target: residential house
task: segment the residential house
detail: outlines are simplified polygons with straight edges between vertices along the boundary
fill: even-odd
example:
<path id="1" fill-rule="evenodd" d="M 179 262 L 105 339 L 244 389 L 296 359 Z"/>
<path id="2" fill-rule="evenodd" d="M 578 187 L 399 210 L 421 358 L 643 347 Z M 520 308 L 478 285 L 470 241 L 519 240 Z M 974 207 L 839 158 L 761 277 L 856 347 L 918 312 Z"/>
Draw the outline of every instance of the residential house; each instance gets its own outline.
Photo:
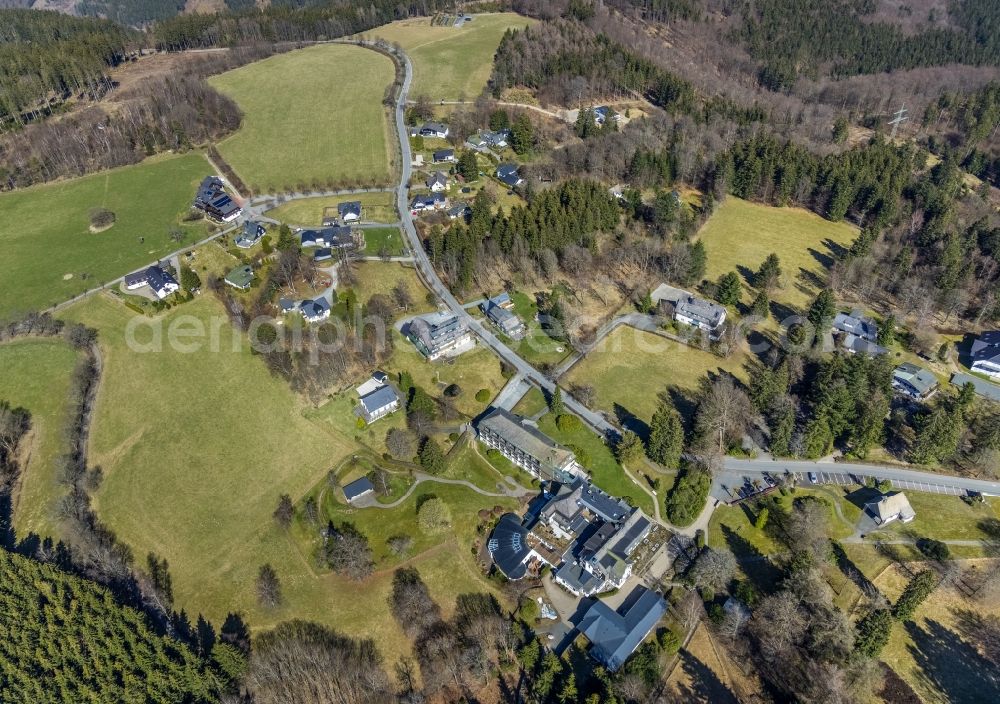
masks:
<path id="1" fill-rule="evenodd" d="M 249 265 L 242 265 L 233 269 L 227 273 L 224 279 L 225 283 L 233 287 L 244 291 L 250 289 L 254 276 L 253 268 Z"/>
<path id="2" fill-rule="evenodd" d="M 437 171 L 425 180 L 425 184 L 432 192 L 436 193 L 446 191 L 448 187 L 448 177 L 442 171 Z"/>
<path id="3" fill-rule="evenodd" d="M 340 220 L 345 223 L 359 221 L 362 216 L 362 205 L 360 201 L 350 201 L 338 203 L 337 209 Z"/>
<path id="4" fill-rule="evenodd" d="M 432 158 L 434 163 L 439 163 L 456 162 L 457 160 L 454 149 L 441 149 L 433 152 Z"/>
<path id="5" fill-rule="evenodd" d="M 278 307 L 281 314 L 286 314 L 291 312 L 297 309 L 299 305 L 292 299 L 284 297 L 279 299 Z"/>
<path id="6" fill-rule="evenodd" d="M 852 354 L 865 354 L 874 356 L 888 354 L 889 350 L 876 343 L 849 333 L 839 336 L 840 345 L 843 349 Z"/>
<path id="7" fill-rule="evenodd" d="M 433 193 L 426 195 L 418 195 L 412 199 L 410 207 L 413 214 L 417 214 L 421 212 L 442 209 L 447 206 L 447 197 L 442 193 Z"/>
<path id="8" fill-rule="evenodd" d="M 374 491 L 374 487 L 371 481 L 366 477 L 362 477 L 349 483 L 343 487 L 345 497 L 350 504 L 358 499 Z"/>
<path id="9" fill-rule="evenodd" d="M 447 211 L 449 218 L 453 220 L 460 218 L 466 218 L 470 216 L 472 211 L 471 207 L 466 203 L 458 203 Z"/>
<path id="10" fill-rule="evenodd" d="M 971 384 L 977 394 L 990 400 L 1000 402 L 1000 385 L 994 384 L 975 376 L 959 373 L 955 373 L 951 378 L 951 383 L 959 388 L 967 383 Z"/>
<path id="11" fill-rule="evenodd" d="M 896 520 L 907 523 L 915 519 L 915 513 L 905 495 L 901 491 L 882 497 L 879 501 L 866 504 L 866 509 L 879 525 L 885 525 Z"/>
<path id="12" fill-rule="evenodd" d="M 938 381 L 934 374 L 927 370 L 914 364 L 908 362 L 900 365 L 893 371 L 892 386 L 896 391 L 913 399 L 923 401 L 932 396 L 938 389 Z"/>
<path id="13" fill-rule="evenodd" d="M 509 129 L 503 129 L 496 131 L 484 131 L 479 134 L 486 144 L 486 145 L 492 148 L 502 148 L 507 146 L 511 133 Z"/>
<path id="14" fill-rule="evenodd" d="M 597 106 L 592 109 L 596 126 L 603 126 L 609 119 L 616 123 L 620 123 L 622 120 L 622 116 L 611 108 L 606 106 Z"/>
<path id="15" fill-rule="evenodd" d="M 457 316 L 449 313 L 436 313 L 415 317 L 407 326 L 406 335 L 419 351 L 430 361 L 446 356 L 455 356 L 473 347 L 474 340 L 464 321 Z"/>
<path id="16" fill-rule="evenodd" d="M 850 314 L 840 313 L 835 317 L 832 326 L 833 335 L 837 338 L 842 348 L 852 354 L 859 353 L 873 355 L 887 354 L 888 350 L 877 343 L 878 333 L 878 327 L 874 320 L 864 316 L 860 310 L 854 310 Z"/>
<path id="17" fill-rule="evenodd" d="M 876 324 L 871 318 L 865 317 L 860 310 L 854 310 L 851 314 L 841 313 L 837 314 L 832 325 L 834 331 L 840 333 L 853 335 L 858 338 L 872 342 L 877 342 L 878 334 L 878 329 Z"/>
<path id="18" fill-rule="evenodd" d="M 513 313 L 509 295 L 505 292 L 496 297 L 488 299 L 480 304 L 480 308 L 489 320 L 502 332 L 513 339 L 522 339 L 525 335 L 528 329 L 518 316 Z M 505 302 L 511 305 L 501 305 Z"/>
<path id="19" fill-rule="evenodd" d="M 426 137 L 447 138 L 449 134 L 449 128 L 446 124 L 438 122 L 427 122 L 420 128 L 419 132 L 420 136 Z"/>
<path id="20" fill-rule="evenodd" d="M 333 258 L 332 249 L 328 247 L 324 247 L 314 250 L 314 262 L 320 262 L 327 261 Z"/>
<path id="21" fill-rule="evenodd" d="M 639 586 L 629 596 L 617 611 L 601 601 L 594 602 L 585 613 L 577 628 L 591 643 L 590 654 L 610 671 L 617 671 L 660 621 L 667 611 L 667 603 L 657 593 Z"/>
<path id="22" fill-rule="evenodd" d="M 162 299 L 181 288 L 173 276 L 159 266 L 155 265 L 142 270 L 125 276 L 124 281 L 127 290 L 134 290 L 147 285 L 158 299 Z"/>
<path id="23" fill-rule="evenodd" d="M 523 578 L 527 572 L 526 564 L 531 551 L 527 539 L 527 531 L 518 516 L 512 513 L 504 513 L 490 535 L 487 546 L 494 563 L 508 579 L 515 580 Z"/>
<path id="24" fill-rule="evenodd" d="M 524 179 L 519 176 L 518 171 L 518 165 L 510 163 L 500 164 L 496 172 L 497 179 L 510 188 L 517 187 L 523 183 Z"/>
<path id="25" fill-rule="evenodd" d="M 238 218 L 242 212 L 242 208 L 226 193 L 223 181 L 215 176 L 208 176 L 201 182 L 192 206 L 203 211 L 211 218 L 225 222 L 230 222 Z"/>
<path id="26" fill-rule="evenodd" d="M 329 318 L 331 313 L 331 308 L 330 303 L 322 296 L 313 300 L 307 299 L 300 302 L 299 307 L 300 313 L 307 322 L 312 323 L 320 322 Z"/>
<path id="27" fill-rule="evenodd" d="M 673 316 L 675 320 L 686 325 L 692 326 L 709 333 L 710 338 L 717 338 L 727 315 L 725 307 L 698 297 L 689 294 L 684 296 L 676 303 Z"/>
<path id="28" fill-rule="evenodd" d="M 348 226 L 332 226 L 318 229 L 309 229 L 300 231 L 300 239 L 302 248 L 321 247 L 326 247 L 340 249 L 347 249 L 359 247 L 360 237 Z"/>
<path id="29" fill-rule="evenodd" d="M 360 408 L 362 416 L 369 425 L 379 419 L 396 411 L 400 405 L 400 399 L 394 388 L 387 383 L 360 397 Z"/>
<path id="30" fill-rule="evenodd" d="M 239 236 L 236 238 L 235 243 L 238 248 L 246 249 L 251 247 L 255 244 L 266 234 L 266 230 L 264 226 L 256 221 L 249 220 L 244 223 L 243 228 Z"/>
<path id="31" fill-rule="evenodd" d="M 986 375 L 991 378 L 1000 380 L 1000 330 L 984 332 L 974 341 L 970 350 L 972 359 L 971 370 Z"/>
<path id="32" fill-rule="evenodd" d="M 570 480 L 579 470 L 573 453 L 555 442 L 535 427 L 526 423 L 523 418 L 515 415 L 504 409 L 493 409 L 475 425 L 479 441 L 488 447 L 498 449 L 502 455 L 534 476 L 544 480 Z"/>

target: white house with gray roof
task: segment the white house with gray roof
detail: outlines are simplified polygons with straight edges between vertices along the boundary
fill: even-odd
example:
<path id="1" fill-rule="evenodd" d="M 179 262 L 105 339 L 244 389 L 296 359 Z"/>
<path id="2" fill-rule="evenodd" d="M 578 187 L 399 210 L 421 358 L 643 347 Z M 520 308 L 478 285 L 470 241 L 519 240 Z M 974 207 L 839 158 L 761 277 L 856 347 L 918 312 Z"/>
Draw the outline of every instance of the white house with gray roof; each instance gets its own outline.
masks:
<path id="1" fill-rule="evenodd" d="M 454 314 L 441 312 L 414 317 L 406 327 L 405 334 L 419 351 L 430 361 L 445 357 L 456 356 L 474 347 L 474 340 L 464 321 Z"/>
<path id="2" fill-rule="evenodd" d="M 907 362 L 897 366 L 893 373 L 892 386 L 898 393 L 916 400 L 926 400 L 937 391 L 939 383 L 936 377 L 928 370 L 911 363 Z"/>
<path id="3" fill-rule="evenodd" d="M 991 378 L 1000 380 L 1000 331 L 989 331 L 981 334 L 973 343 L 971 349 L 972 362 L 971 367 L 972 371 L 983 374 Z"/>
<path id="4" fill-rule="evenodd" d="M 673 316 L 675 320 L 689 326 L 695 327 L 709 333 L 710 338 L 716 338 L 727 317 L 726 308 L 720 305 L 689 294 L 683 296 L 676 302 Z"/>

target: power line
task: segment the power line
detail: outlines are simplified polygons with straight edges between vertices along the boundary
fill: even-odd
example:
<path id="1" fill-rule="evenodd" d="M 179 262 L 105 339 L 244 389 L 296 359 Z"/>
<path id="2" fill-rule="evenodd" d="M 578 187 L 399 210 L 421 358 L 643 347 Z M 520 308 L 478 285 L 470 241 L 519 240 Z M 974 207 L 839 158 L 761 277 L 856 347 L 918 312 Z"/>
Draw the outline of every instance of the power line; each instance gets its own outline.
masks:
<path id="1" fill-rule="evenodd" d="M 894 140 L 896 136 L 899 125 L 908 120 L 907 110 L 904 105 L 896 112 L 893 119 L 888 122 L 893 126 L 890 137 L 890 140 Z"/>

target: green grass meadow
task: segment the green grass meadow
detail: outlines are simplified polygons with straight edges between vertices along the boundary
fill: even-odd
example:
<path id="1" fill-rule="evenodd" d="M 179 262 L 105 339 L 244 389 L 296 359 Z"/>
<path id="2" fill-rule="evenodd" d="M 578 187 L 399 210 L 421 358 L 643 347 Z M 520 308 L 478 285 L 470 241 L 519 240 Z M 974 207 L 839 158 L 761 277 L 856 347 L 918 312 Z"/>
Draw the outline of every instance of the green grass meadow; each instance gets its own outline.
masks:
<path id="1" fill-rule="evenodd" d="M 714 282 L 725 273 L 736 270 L 741 273 L 755 272 L 770 253 L 775 252 L 780 257 L 782 272 L 781 287 L 772 294 L 772 299 L 800 311 L 807 307 L 818 291 L 817 281 L 826 282 L 826 269 L 832 263 L 836 248 L 848 246 L 857 235 L 857 228 L 845 222 L 831 222 L 802 208 L 780 208 L 749 202 L 731 196 L 726 198 L 698 233 L 708 253 L 707 279 Z M 744 286 L 744 301 L 749 303 L 753 296 Z"/>
<path id="2" fill-rule="evenodd" d="M 236 100 L 245 115 L 240 130 L 218 144 L 219 151 L 252 190 L 268 192 L 318 181 L 355 182 L 389 184 L 392 171 L 390 164 L 396 148 L 389 138 L 389 127 L 382 99 L 394 76 L 394 65 L 387 56 L 357 46 L 328 44 L 314 46 L 270 57 L 208 79 L 212 86 Z"/>
<path id="3" fill-rule="evenodd" d="M 137 165 L 124 167 L 89 176 L 28 188 L 0 195 L 0 208 L 4 224 L 0 231 L 0 319 L 52 305 L 125 274 L 206 235 L 205 222 L 181 225 L 180 220 L 188 211 L 199 181 L 213 171 L 201 154 L 191 153 L 180 156 L 155 157 Z M 116 214 L 116 223 L 104 232 L 89 232 L 89 211 L 96 207 L 105 207 Z M 170 238 L 170 230 L 179 226 L 186 238 L 179 243 Z"/>
<path id="4" fill-rule="evenodd" d="M 319 227 L 322 223 L 326 209 L 331 208 L 334 212 L 339 203 L 347 201 L 361 201 L 363 208 L 363 219 L 367 222 L 379 222 L 392 223 L 400 220 L 394 204 L 394 194 L 390 192 L 373 192 L 336 196 L 317 196 L 287 201 L 268 211 L 267 216 L 292 226 Z"/>
<path id="5" fill-rule="evenodd" d="M 461 28 L 432 26 L 430 18 L 416 18 L 398 21 L 365 33 L 400 44 L 411 58 L 414 70 L 414 81 L 410 92 L 411 98 L 425 96 L 432 100 L 473 100 L 485 89 L 492 69 L 493 57 L 506 29 L 521 28 L 536 23 L 534 20 L 511 13 L 475 14 L 473 21 L 465 23 Z"/>
<path id="6" fill-rule="evenodd" d="M 25 407 L 31 414 L 31 431 L 22 445 L 20 483 L 15 495 L 14 520 L 17 534 L 21 537 L 31 532 L 50 537 L 57 536 L 55 512 L 57 504 L 65 488 L 57 483 L 55 473 L 56 459 L 67 450 L 63 432 L 68 418 L 68 393 L 72 374 L 78 359 L 77 352 L 60 338 L 23 338 L 0 344 L 0 400 L 8 401 L 13 407 Z"/>

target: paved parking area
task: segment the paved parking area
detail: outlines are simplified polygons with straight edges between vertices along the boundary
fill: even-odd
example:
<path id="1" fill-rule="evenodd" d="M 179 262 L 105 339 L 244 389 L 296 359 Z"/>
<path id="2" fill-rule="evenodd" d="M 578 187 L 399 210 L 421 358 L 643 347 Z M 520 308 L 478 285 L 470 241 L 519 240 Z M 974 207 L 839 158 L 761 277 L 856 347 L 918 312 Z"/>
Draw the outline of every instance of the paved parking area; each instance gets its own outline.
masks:
<path id="1" fill-rule="evenodd" d="M 959 496 L 964 495 L 966 490 L 934 483 L 903 480 L 890 480 L 893 487 L 899 490 L 908 490 Z M 865 477 L 848 473 L 836 472 L 817 472 L 817 484 L 834 484 L 844 486 L 864 483 Z M 811 483 L 806 474 L 798 474 L 797 478 L 800 486 L 806 486 Z"/>

